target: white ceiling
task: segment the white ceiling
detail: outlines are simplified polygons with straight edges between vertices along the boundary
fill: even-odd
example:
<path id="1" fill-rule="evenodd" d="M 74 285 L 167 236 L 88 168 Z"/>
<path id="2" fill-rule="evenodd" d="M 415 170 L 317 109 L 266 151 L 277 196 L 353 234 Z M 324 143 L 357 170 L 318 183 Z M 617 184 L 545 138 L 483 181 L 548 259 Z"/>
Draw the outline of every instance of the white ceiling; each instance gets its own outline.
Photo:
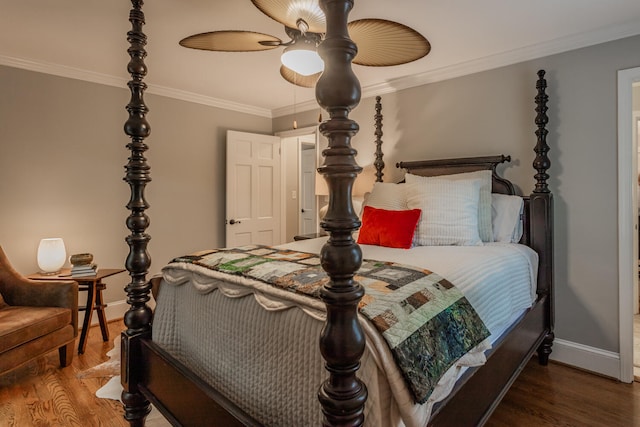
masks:
<path id="1" fill-rule="evenodd" d="M 433 49 L 429 55 L 413 63 L 392 67 L 376 67 L 352 66 L 363 87 L 364 96 L 369 96 L 612 40 L 640 33 L 640 0 L 402 0 L 395 2 L 384 0 L 356 0 L 349 19 L 378 18 L 396 21 L 416 29 L 430 41 Z M 144 30 L 148 37 L 147 56 L 149 92 L 271 117 L 289 113 L 295 98 L 300 110 L 314 105 L 314 91 L 289 84 L 279 76 L 280 48 L 264 52 L 232 53 L 200 51 L 180 47 L 177 41 L 191 34 L 215 30 L 248 30 L 267 33 L 287 41 L 283 26 L 264 15 L 248 0 L 148 0 L 143 8 L 147 21 Z M 128 61 L 126 33 L 131 28 L 127 17 L 131 6 L 128 0 L 0 0 L 0 64 L 119 86 L 124 86 L 129 77 L 125 69 Z"/>

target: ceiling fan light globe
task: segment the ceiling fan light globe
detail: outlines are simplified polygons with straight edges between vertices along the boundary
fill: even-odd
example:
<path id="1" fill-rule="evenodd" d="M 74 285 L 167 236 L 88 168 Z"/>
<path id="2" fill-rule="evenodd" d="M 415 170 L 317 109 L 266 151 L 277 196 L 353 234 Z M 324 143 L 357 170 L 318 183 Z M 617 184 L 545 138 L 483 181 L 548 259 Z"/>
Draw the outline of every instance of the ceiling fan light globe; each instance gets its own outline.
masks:
<path id="1" fill-rule="evenodd" d="M 285 49 L 281 57 L 281 61 L 284 66 L 303 76 L 308 76 L 323 71 L 324 65 L 323 61 L 315 50 L 295 49 Z"/>

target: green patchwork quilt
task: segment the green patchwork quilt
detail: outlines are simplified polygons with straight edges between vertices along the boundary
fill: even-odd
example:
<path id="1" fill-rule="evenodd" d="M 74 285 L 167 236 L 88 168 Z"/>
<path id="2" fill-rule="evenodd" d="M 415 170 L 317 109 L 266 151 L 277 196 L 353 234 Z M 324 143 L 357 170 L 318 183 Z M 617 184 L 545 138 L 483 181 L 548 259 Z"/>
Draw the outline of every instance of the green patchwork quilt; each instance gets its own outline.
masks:
<path id="1" fill-rule="evenodd" d="M 364 260 L 355 278 L 365 288 L 365 294 L 359 306 L 360 313 L 372 322 L 386 341 L 417 403 L 425 403 L 441 376 L 462 356 L 489 336 L 489 331 L 462 293 L 450 282 L 429 270 L 385 261 Z M 182 263 L 189 263 L 219 272 L 255 280 L 292 292 L 318 298 L 322 286 L 330 280 L 321 266 L 319 256 L 315 254 L 256 245 L 230 249 L 215 249 L 175 258 L 167 267 Z"/>

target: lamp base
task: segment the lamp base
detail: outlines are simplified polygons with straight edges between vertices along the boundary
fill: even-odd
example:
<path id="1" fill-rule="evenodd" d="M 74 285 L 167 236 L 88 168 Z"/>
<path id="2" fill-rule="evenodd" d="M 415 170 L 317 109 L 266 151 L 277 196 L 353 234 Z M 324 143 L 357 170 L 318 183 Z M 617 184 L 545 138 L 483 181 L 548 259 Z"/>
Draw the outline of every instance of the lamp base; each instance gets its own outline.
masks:
<path id="1" fill-rule="evenodd" d="M 39 274 L 47 276 L 52 276 L 59 275 L 61 272 L 61 270 L 59 270 L 52 272 L 48 272 L 40 271 Z"/>

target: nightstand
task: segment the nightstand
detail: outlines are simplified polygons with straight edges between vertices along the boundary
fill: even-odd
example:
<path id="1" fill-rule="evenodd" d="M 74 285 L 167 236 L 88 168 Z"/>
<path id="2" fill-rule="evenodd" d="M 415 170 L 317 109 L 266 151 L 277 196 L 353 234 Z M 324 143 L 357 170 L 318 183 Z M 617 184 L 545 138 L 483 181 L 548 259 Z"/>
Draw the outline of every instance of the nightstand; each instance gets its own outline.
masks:
<path id="1" fill-rule="evenodd" d="M 320 232 L 294 236 L 294 240 L 297 241 L 311 239 L 328 236 L 329 235 L 328 233 L 324 231 L 320 231 Z"/>
<path id="2" fill-rule="evenodd" d="M 86 339 L 94 309 L 97 313 L 103 339 L 105 342 L 109 340 L 109 333 L 104 309 L 106 306 L 103 301 L 102 296 L 102 290 L 106 289 L 106 284 L 102 282 L 102 279 L 126 271 L 123 269 L 105 269 L 99 268 L 96 275 L 90 276 L 75 277 L 71 275 L 69 268 L 66 268 L 56 275 L 48 275 L 37 273 L 26 276 L 30 279 L 41 280 L 75 280 L 79 285 L 78 290 L 88 292 L 86 306 L 78 309 L 85 312 L 83 324 L 79 340 L 78 353 L 83 355 L 86 345 Z"/>

